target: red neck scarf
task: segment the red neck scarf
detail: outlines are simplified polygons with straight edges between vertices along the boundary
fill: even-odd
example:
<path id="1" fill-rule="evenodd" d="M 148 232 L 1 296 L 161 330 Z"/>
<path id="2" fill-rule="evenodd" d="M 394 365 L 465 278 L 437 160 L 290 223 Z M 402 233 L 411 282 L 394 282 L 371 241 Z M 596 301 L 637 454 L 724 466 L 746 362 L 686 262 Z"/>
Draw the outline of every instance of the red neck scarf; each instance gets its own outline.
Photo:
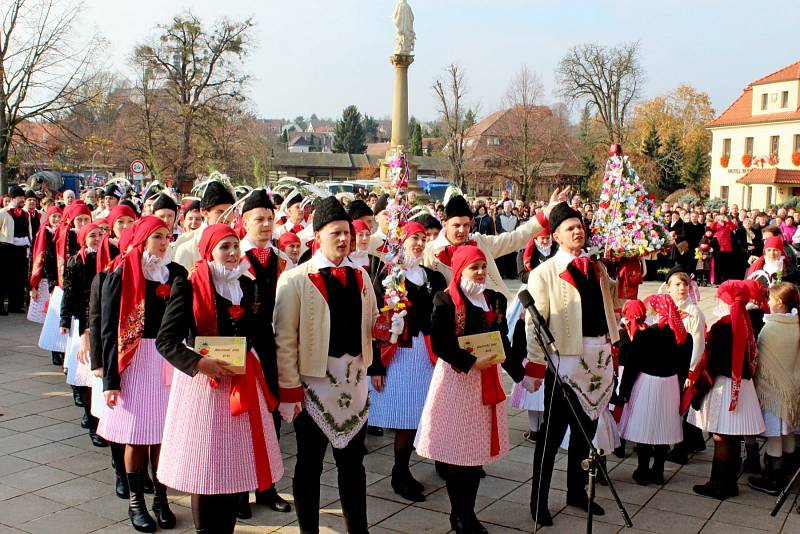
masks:
<path id="1" fill-rule="evenodd" d="M 206 227 L 201 236 L 198 247 L 202 258 L 194 264 L 190 277 L 193 289 L 193 308 L 196 324 L 200 335 L 211 336 L 217 335 L 217 316 L 215 290 L 208 263 L 212 258 L 212 251 L 219 242 L 228 237 L 238 237 L 235 231 L 230 226 L 223 224 L 214 224 Z"/>
<path id="2" fill-rule="evenodd" d="M 48 208 L 45 218 L 38 231 L 34 242 L 34 246 L 32 255 L 33 261 L 30 282 L 30 288 L 38 288 L 42 278 L 43 272 L 44 262 L 48 239 L 47 235 L 50 216 L 54 214 L 63 214 L 62 210 L 58 206 L 54 205 Z"/>
<path id="3" fill-rule="evenodd" d="M 131 218 L 135 221 L 137 217 L 134 211 L 127 205 L 123 204 L 119 204 L 111 209 L 106 219 L 111 232 L 103 236 L 102 240 L 97 252 L 97 272 L 104 270 L 111 262 L 110 240 L 113 234 L 116 221 L 123 216 L 127 216 Z M 120 254 L 124 251 L 120 249 Z"/>
<path id="4" fill-rule="evenodd" d="M 646 307 L 644 303 L 639 300 L 629 300 L 625 302 L 622 310 L 622 314 L 626 323 L 625 327 L 631 340 L 633 340 L 636 333 L 644 327 L 646 315 Z"/>
<path id="5" fill-rule="evenodd" d="M 464 245 L 457 247 L 452 257 L 452 263 L 453 277 L 448 287 L 448 291 L 455 308 L 456 336 L 464 335 L 466 315 L 466 305 L 460 286 L 464 269 L 476 261 L 486 261 L 486 257 L 482 250 L 476 246 L 470 245 Z M 493 457 L 500 453 L 499 433 L 496 405 L 503 401 L 506 397 L 501 385 L 497 363 L 481 371 L 481 382 L 482 404 L 490 408 L 492 425 L 490 439 L 490 452 Z M 487 318 L 496 314 L 491 309 L 487 314 Z"/>
<path id="6" fill-rule="evenodd" d="M 63 274 L 69 254 L 68 246 L 69 240 L 69 234 L 72 229 L 74 220 L 77 216 L 86 215 L 91 216 L 91 212 L 86 204 L 79 200 L 76 200 L 65 209 L 63 213 L 62 224 L 57 230 L 55 235 L 58 278 L 58 285 L 63 288 Z"/>
<path id="7" fill-rule="evenodd" d="M 231 415 L 235 417 L 247 413 L 250 422 L 252 443 L 256 465 L 258 488 L 263 491 L 272 485 L 272 476 L 267 452 L 265 435 L 260 431 L 263 427 L 259 396 L 259 387 L 266 399 L 268 410 L 274 410 L 278 402 L 270 395 L 256 355 L 251 351 L 247 356 L 245 374 L 232 377 L 229 398 Z M 226 224 L 215 224 L 205 227 L 198 246 L 201 258 L 194 266 L 189 279 L 192 285 L 193 299 L 193 312 L 198 334 L 204 336 L 214 336 L 218 334 L 215 289 L 208 263 L 212 258 L 212 251 L 221 240 L 230 237 L 238 238 L 237 232 Z M 209 379 L 209 385 L 214 388 L 219 386 L 217 381 Z"/>
<path id="8" fill-rule="evenodd" d="M 674 301 L 670 295 L 666 294 L 654 294 L 645 298 L 644 303 L 652 307 L 657 313 L 659 317 L 659 325 L 662 326 L 668 324 L 674 333 L 678 345 L 683 345 L 687 338 L 687 332 L 681 318 L 680 313 Z"/>
<path id="9" fill-rule="evenodd" d="M 144 321 L 146 285 L 141 263 L 146 241 L 152 234 L 161 228 L 169 230 L 166 224 L 160 219 L 154 216 L 147 216 L 135 222 L 128 230 L 132 230 L 129 244 L 131 248 L 120 261 L 122 268 L 122 291 L 118 332 L 118 367 L 121 374 L 131 362 L 138 347 L 144 330 Z"/>
<path id="10" fill-rule="evenodd" d="M 739 280 L 730 280 L 723 283 L 717 291 L 717 297 L 730 306 L 730 317 L 732 333 L 732 356 L 731 375 L 732 380 L 731 391 L 731 400 L 728 410 L 733 412 L 737 405 L 745 360 L 747 357 L 748 363 L 757 359 L 757 348 L 751 322 L 746 309 L 746 305 L 750 299 L 750 292 L 746 284 Z"/>

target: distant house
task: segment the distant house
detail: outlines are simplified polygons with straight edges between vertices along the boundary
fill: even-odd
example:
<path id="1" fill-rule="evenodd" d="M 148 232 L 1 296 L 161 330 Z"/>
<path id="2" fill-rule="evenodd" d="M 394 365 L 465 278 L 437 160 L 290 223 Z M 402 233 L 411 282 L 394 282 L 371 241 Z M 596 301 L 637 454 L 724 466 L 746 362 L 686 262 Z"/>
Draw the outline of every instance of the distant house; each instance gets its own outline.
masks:
<path id="1" fill-rule="evenodd" d="M 281 135 L 283 131 L 284 121 L 281 119 L 262 119 L 258 121 L 264 126 L 265 131 L 273 137 L 277 137 Z"/>
<path id="2" fill-rule="evenodd" d="M 333 141 L 333 134 L 322 134 L 302 133 L 290 136 L 287 148 L 290 153 L 303 153 L 326 152 L 331 152 Z"/>
<path id="3" fill-rule="evenodd" d="M 287 123 L 281 126 L 280 135 L 287 134 L 285 135 L 289 136 L 294 133 L 300 133 L 304 132 L 304 128 L 296 123 L 292 122 L 291 123 Z"/>
<path id="4" fill-rule="evenodd" d="M 353 180 L 359 178 L 359 174 L 364 174 L 379 169 L 380 161 L 385 155 L 348 154 L 340 153 L 283 152 L 275 154 L 271 164 L 273 171 L 282 176 L 292 176 L 308 181 L 345 180 Z M 445 176 L 450 170 L 448 159 L 439 157 L 413 157 L 412 161 L 417 166 L 418 174 L 424 175 Z"/>
<path id="5" fill-rule="evenodd" d="M 468 190 L 475 195 L 498 195 L 500 190 L 510 188 L 517 173 L 514 163 L 521 156 L 522 150 L 520 146 L 521 116 L 519 108 L 511 108 L 494 112 L 465 131 L 464 146 L 464 173 Z M 578 185 L 580 175 L 576 165 L 565 156 L 568 151 L 560 139 L 542 134 L 554 120 L 554 112 L 546 106 L 532 106 L 526 118 L 535 125 L 530 129 L 534 138 L 534 142 L 526 153 L 530 154 L 538 152 L 538 179 L 528 195 L 537 198 L 545 198 L 554 186 Z"/>

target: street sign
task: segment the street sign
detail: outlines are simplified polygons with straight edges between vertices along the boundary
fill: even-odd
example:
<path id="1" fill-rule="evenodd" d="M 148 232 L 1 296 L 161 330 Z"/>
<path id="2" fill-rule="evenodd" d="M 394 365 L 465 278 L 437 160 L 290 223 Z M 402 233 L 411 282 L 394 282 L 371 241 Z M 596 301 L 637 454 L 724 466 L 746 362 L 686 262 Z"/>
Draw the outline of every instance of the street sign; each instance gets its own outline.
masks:
<path id="1" fill-rule="evenodd" d="M 135 175 L 139 175 L 143 174 L 145 169 L 145 163 L 141 160 L 137 159 L 130 162 L 130 169 L 131 173 Z"/>

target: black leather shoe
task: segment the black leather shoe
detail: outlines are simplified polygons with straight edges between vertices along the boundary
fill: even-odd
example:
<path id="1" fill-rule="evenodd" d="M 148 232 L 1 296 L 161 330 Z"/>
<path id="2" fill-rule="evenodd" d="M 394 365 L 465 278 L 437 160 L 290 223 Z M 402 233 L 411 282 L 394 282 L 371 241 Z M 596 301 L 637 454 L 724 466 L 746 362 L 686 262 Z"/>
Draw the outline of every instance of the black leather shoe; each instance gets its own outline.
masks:
<path id="1" fill-rule="evenodd" d="M 128 499 L 130 495 L 129 490 L 127 479 L 124 475 L 116 475 L 115 492 L 117 496 L 121 499 Z"/>
<path id="2" fill-rule="evenodd" d="M 426 499 L 424 494 L 419 490 L 417 486 L 411 484 L 409 479 L 414 480 L 409 473 L 403 473 L 394 468 L 393 467 L 391 485 L 395 493 L 407 500 L 415 502 L 424 502 Z"/>
<path id="3" fill-rule="evenodd" d="M 488 534 L 488 530 L 484 527 L 477 517 L 473 513 L 472 517 L 467 519 L 467 522 L 470 528 L 470 531 L 474 534 Z"/>
<path id="4" fill-rule="evenodd" d="M 63 364 L 64 354 L 60 352 L 53 352 L 55 351 L 51 352 L 51 360 L 53 365 L 56 366 L 63 366 Z"/>
<path id="5" fill-rule="evenodd" d="M 107 441 L 103 438 L 94 432 L 90 432 L 89 436 L 93 446 L 101 448 L 108 447 L 109 445 Z"/>
<path id="6" fill-rule="evenodd" d="M 532 503 L 531 508 L 531 515 L 532 517 L 539 527 L 549 527 L 553 525 L 553 519 L 546 504 L 541 505 L 540 504 L 537 517 L 536 505 Z"/>
<path id="7" fill-rule="evenodd" d="M 698 494 L 720 500 L 724 500 L 729 496 L 723 487 L 723 484 L 715 480 L 711 480 L 705 484 L 693 486 L 693 491 Z"/>
<path id="8" fill-rule="evenodd" d="M 637 484 L 643 486 L 647 486 L 651 482 L 649 470 L 637 468 L 632 474 L 632 477 Z"/>
<path id="9" fill-rule="evenodd" d="M 89 429 L 90 427 L 89 418 L 85 412 L 82 416 L 80 423 L 81 428 L 85 429 Z"/>
<path id="10" fill-rule="evenodd" d="M 383 436 L 384 432 L 383 428 L 375 426 L 369 426 L 368 424 L 367 430 L 367 434 L 374 436 Z"/>
<path id="11" fill-rule="evenodd" d="M 684 450 L 677 448 L 674 448 L 668 453 L 667 458 L 668 461 L 681 465 L 685 465 L 689 462 L 688 454 Z"/>
<path id="12" fill-rule="evenodd" d="M 458 516 L 451 514 L 450 519 L 451 529 L 457 534 L 471 534 L 471 529 L 469 524 L 465 520 Z"/>
<path id="13" fill-rule="evenodd" d="M 566 501 L 566 505 L 576 507 L 588 512 L 589 501 L 588 496 L 584 493 L 581 494 L 573 495 L 572 496 L 568 494 Z M 594 501 L 592 504 L 592 511 L 593 515 L 600 516 L 606 515 L 603 508 Z"/>
<path id="14" fill-rule="evenodd" d="M 277 512 L 286 513 L 291 512 L 292 508 L 291 504 L 280 496 L 277 492 L 276 488 L 274 486 L 264 492 L 256 491 L 255 498 L 255 504 L 264 505 Z"/>
<path id="15" fill-rule="evenodd" d="M 86 405 L 85 404 L 80 394 L 80 390 L 77 387 L 73 386 L 72 388 L 74 405 L 78 407 L 83 407 Z M 85 427 L 83 428 L 89 428 L 87 427 L 89 426 Z"/>

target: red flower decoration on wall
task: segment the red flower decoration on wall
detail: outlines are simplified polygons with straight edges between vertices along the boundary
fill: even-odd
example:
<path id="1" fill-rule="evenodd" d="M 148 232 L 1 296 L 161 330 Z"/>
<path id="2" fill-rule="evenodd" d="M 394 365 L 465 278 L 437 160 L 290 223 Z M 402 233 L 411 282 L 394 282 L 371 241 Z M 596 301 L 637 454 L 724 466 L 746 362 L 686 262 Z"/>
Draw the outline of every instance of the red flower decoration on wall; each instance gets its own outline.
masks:
<path id="1" fill-rule="evenodd" d="M 727 168 L 729 164 L 730 158 L 728 155 L 723 155 L 720 159 L 720 164 L 723 168 Z"/>
<path id="2" fill-rule="evenodd" d="M 791 156 L 792 163 L 796 166 L 800 166 L 800 152 L 793 152 Z"/>
<path id="3" fill-rule="evenodd" d="M 158 297 L 165 298 L 169 298 L 171 291 L 171 285 L 167 283 L 161 284 L 156 288 L 155 292 Z"/>
<path id="4" fill-rule="evenodd" d="M 242 318 L 245 312 L 245 310 L 242 306 L 238 305 L 232 305 L 228 307 L 228 312 L 230 316 L 233 320 L 238 320 Z"/>
<path id="5" fill-rule="evenodd" d="M 749 168 L 751 165 L 753 160 L 752 155 L 748 154 L 746 154 L 742 156 L 742 164 L 743 164 L 745 168 Z"/>

